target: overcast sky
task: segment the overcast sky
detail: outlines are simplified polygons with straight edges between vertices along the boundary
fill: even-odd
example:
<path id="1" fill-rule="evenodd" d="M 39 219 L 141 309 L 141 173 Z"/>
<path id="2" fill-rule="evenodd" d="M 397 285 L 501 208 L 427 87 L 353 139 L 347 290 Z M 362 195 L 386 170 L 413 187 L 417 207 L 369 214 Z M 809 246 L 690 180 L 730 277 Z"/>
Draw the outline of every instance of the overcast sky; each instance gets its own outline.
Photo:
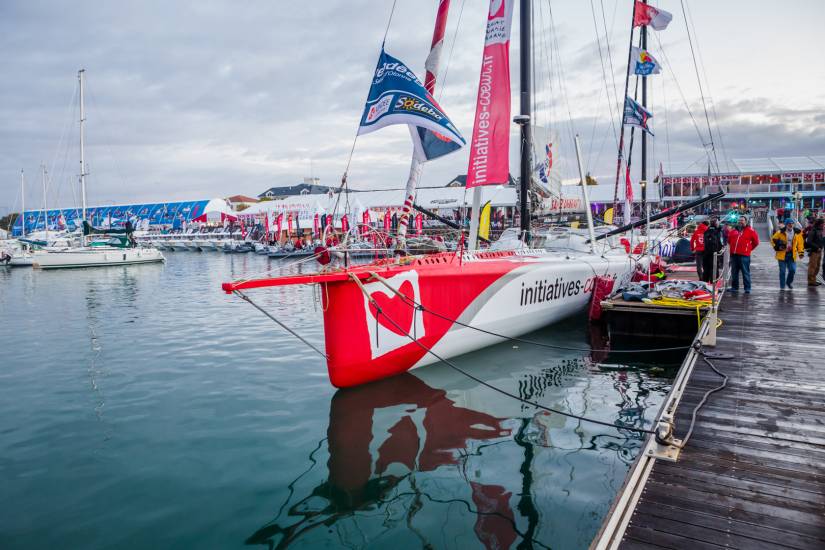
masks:
<path id="1" fill-rule="evenodd" d="M 159 201 L 260 193 L 270 186 L 295 184 L 311 174 L 326 184 L 337 185 L 344 170 L 392 4 L 391 0 L 237 1 L 67 1 L 3 0 L 0 4 L 0 69 L 4 80 L 0 92 L 0 214 L 19 205 L 20 169 L 26 170 L 28 207 L 41 202 L 39 167 L 44 162 L 50 171 L 50 205 L 68 207 L 77 204 L 78 143 L 77 132 L 77 69 L 87 69 L 87 151 L 90 203 Z M 686 2 L 695 32 L 692 36 L 721 168 L 727 158 L 825 154 L 825 74 L 821 38 L 825 24 L 825 3 L 821 0 L 690 0 Z M 537 120 L 559 142 L 562 177 L 574 177 L 569 140 L 571 129 L 580 134 L 588 168 L 595 174 L 611 174 L 616 154 L 615 115 L 614 80 L 622 95 L 632 1 L 619 0 L 535 0 Z M 665 73 L 651 79 L 655 165 L 706 170 L 707 125 L 679 0 L 660 0 L 657 4 L 674 14 L 670 27 L 650 39 L 649 51 L 665 64 Z M 467 139 L 471 137 L 486 14 L 487 0 L 453 0 L 437 98 Z M 350 169 L 349 184 L 362 189 L 404 186 L 412 147 L 406 130 L 397 126 L 359 138 Z M 438 0 L 399 0 L 387 39 L 387 50 L 422 74 Z M 467 169 L 467 149 L 426 165 L 423 185 L 442 185 Z M 514 16 L 512 58 L 514 101 L 518 80 L 518 10 Z M 510 169 L 517 172 L 515 154 Z"/>

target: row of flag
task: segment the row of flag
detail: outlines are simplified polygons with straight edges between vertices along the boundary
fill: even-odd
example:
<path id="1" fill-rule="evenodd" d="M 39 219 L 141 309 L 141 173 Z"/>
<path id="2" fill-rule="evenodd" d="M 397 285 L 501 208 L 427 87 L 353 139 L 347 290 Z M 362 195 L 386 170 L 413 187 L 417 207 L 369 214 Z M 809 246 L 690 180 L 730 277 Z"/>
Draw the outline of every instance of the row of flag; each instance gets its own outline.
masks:
<path id="1" fill-rule="evenodd" d="M 648 26 L 657 31 L 666 29 L 672 19 L 672 15 L 665 11 L 654 7 L 640 0 L 636 0 L 634 11 L 634 21 L 633 26 Z M 628 69 L 631 74 L 644 77 L 661 73 L 661 65 L 648 51 L 637 47 L 631 47 L 631 63 Z M 649 126 L 649 121 L 654 115 L 630 97 L 626 97 L 624 108 L 623 124 L 638 127 L 652 135 L 654 135 Z"/>

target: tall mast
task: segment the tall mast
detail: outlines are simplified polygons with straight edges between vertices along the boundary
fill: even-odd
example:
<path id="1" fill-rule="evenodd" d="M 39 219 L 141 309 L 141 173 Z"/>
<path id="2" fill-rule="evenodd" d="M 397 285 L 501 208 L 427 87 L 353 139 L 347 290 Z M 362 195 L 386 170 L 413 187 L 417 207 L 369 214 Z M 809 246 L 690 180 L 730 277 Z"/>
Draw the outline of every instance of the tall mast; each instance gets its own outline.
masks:
<path id="1" fill-rule="evenodd" d="M 43 200 L 43 208 L 44 226 L 46 237 L 46 241 L 48 245 L 49 237 L 48 218 L 47 201 L 47 172 L 45 164 L 41 164 L 42 172 L 42 178 Z"/>
<path id="2" fill-rule="evenodd" d="M 25 170 L 21 169 L 21 230 L 21 236 L 24 237 L 26 236 L 26 229 L 25 224 L 26 220 L 25 211 L 25 184 L 24 171 Z"/>
<path id="3" fill-rule="evenodd" d="M 80 116 L 79 125 L 80 161 L 80 176 L 82 203 L 82 209 L 81 222 L 86 220 L 87 197 L 86 194 L 86 185 L 85 178 L 86 174 L 85 159 L 85 136 L 84 127 L 85 119 L 84 96 L 84 83 L 85 69 L 78 70 L 79 90 L 79 108 Z"/>
<path id="4" fill-rule="evenodd" d="M 640 180 L 641 192 L 641 215 L 647 218 L 647 137 L 647 132 L 643 130 L 641 133 L 641 176 Z M 647 76 L 642 75 L 642 107 L 647 108 Z M 640 30 L 641 38 L 641 48 L 643 51 L 647 49 L 647 25 L 642 25 Z M 641 0 L 646 4 L 646 0 Z"/>
<path id="5" fill-rule="evenodd" d="M 515 121 L 521 125 L 521 155 L 520 178 L 520 203 L 521 221 L 520 230 L 522 242 L 529 242 L 530 236 L 530 217 L 528 197 L 532 168 L 531 164 L 532 140 L 530 124 L 531 120 L 531 81 L 532 57 L 531 34 L 532 30 L 531 17 L 531 0 L 520 0 L 520 114 Z"/>

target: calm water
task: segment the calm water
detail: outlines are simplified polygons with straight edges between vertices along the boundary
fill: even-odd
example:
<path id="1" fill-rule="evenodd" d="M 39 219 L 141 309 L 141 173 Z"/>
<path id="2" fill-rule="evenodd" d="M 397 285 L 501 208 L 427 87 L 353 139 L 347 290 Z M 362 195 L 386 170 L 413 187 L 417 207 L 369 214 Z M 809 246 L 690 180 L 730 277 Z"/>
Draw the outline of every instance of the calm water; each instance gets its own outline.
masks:
<path id="1" fill-rule="evenodd" d="M 305 548 L 497 548 L 516 547 L 587 548 L 641 444 L 634 433 L 540 413 L 467 380 L 445 366 L 432 366 L 404 376 L 340 392 L 327 381 L 325 363 L 248 305 L 219 291 L 220 282 L 279 264 L 258 256 L 167 252 L 168 264 L 52 272 L 0 269 L 0 548 L 239 548 L 251 545 Z M 455 361 L 488 381 L 541 403 L 629 426 L 649 426 L 669 386 L 668 372 L 629 362 L 627 356 L 555 351 L 502 344 Z M 253 294 L 311 341 L 322 343 L 321 317 L 309 287 L 278 289 Z M 580 318 L 533 335 L 545 341 L 578 346 L 603 345 Z M 644 359 L 651 364 L 680 363 L 678 355 Z"/>

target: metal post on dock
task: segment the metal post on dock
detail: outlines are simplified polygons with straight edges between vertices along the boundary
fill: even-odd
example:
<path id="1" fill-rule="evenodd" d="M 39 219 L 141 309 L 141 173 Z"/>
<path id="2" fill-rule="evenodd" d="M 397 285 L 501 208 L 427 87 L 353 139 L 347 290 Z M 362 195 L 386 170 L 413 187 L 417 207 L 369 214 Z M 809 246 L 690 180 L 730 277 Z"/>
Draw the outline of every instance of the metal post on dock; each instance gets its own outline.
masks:
<path id="1" fill-rule="evenodd" d="M 720 280 L 722 281 L 722 289 L 719 295 L 719 299 L 726 289 L 729 259 L 729 248 L 727 245 L 719 252 L 714 254 L 712 286 L 711 293 L 711 306 L 707 316 L 708 323 L 707 332 L 701 340 L 703 346 L 715 347 L 717 342 L 716 336 L 718 323 L 718 310 L 719 300 L 717 297 L 717 286 Z M 720 255 L 722 259 L 722 269 L 720 274 L 718 271 L 718 258 Z"/>

